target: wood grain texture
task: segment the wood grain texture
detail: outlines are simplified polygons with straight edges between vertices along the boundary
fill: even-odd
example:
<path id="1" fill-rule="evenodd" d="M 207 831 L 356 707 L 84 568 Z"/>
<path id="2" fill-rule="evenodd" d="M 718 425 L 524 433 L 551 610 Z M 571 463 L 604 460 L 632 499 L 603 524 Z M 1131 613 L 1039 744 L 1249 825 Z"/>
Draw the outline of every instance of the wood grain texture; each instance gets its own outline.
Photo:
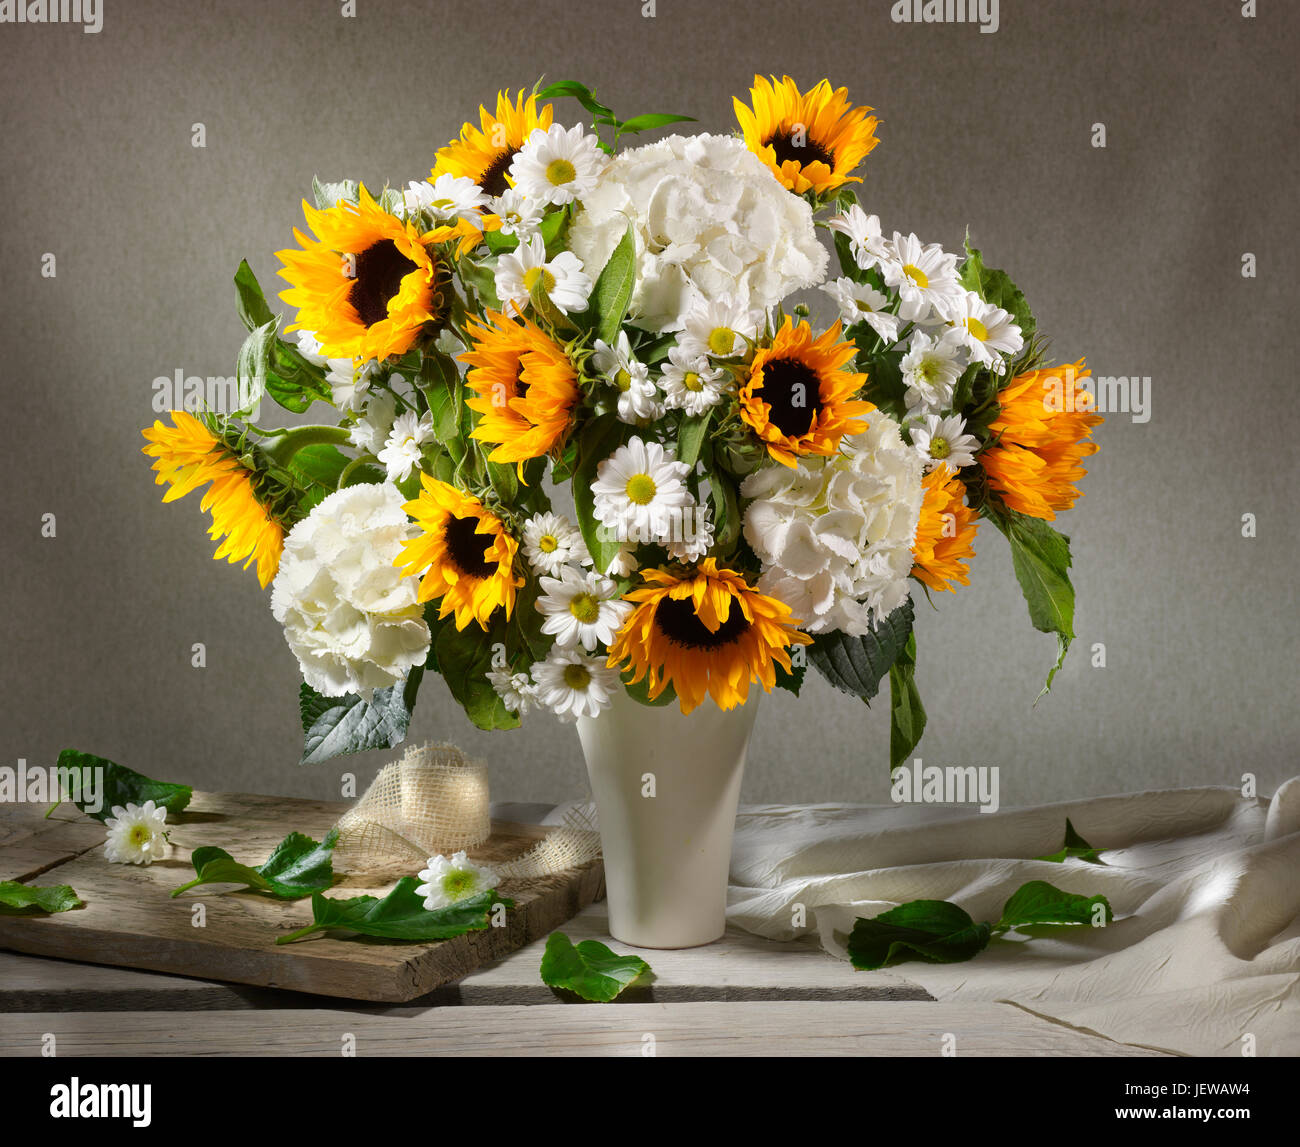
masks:
<path id="1" fill-rule="evenodd" d="M 763 1001 L 719 1003 L 635 1003 L 423 1009 L 406 1007 L 250 1012 L 35 1013 L 5 1016 L 0 1027 L 0 1056 L 40 1056 L 43 1036 L 53 1034 L 58 1056 L 247 1056 L 252 1055 L 339 1056 L 349 1035 L 359 1056 L 642 1056 L 652 1035 L 655 1056 L 799 1057 L 806 1056 L 940 1057 L 948 1035 L 957 1056 L 1160 1056 L 1160 1051 L 1118 1043 L 1040 1019 L 1008 1005 L 985 1003 Z"/>
<path id="2" fill-rule="evenodd" d="M 502 885 L 501 892 L 516 901 L 505 924 L 438 943 L 415 944 L 352 936 L 320 935 L 279 947 L 274 938 L 311 922 L 310 901 L 282 902 L 250 892 L 221 893 L 222 886 L 204 886 L 172 900 L 170 891 L 193 877 L 190 851 L 205 844 L 223 847 L 242 863 L 260 864 L 289 830 L 321 838 L 348 805 L 253 795 L 198 793 L 170 831 L 171 856 L 148 867 L 108 864 L 99 852 L 105 829 L 68 807 L 46 822 L 32 806 L 7 806 L 0 831 L 0 878 L 70 884 L 86 903 L 82 909 L 46 917 L 0 917 L 0 946 L 13 951 L 360 1000 L 406 1003 L 552 931 L 603 893 L 603 869 L 600 860 L 552 877 Z M 548 830 L 494 820 L 492 838 L 471 855 L 489 864 L 513 858 L 529 848 Z M 344 876 L 330 895 L 384 894 L 392 883 L 375 886 L 356 876 Z M 205 907 L 206 925 L 196 928 L 191 908 L 200 901 Z"/>

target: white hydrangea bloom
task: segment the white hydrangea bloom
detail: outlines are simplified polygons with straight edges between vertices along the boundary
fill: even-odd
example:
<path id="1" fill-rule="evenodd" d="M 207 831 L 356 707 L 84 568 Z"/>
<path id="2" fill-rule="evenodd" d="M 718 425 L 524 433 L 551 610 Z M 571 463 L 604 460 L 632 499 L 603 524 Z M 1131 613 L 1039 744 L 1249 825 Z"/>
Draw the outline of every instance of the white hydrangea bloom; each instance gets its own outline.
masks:
<path id="1" fill-rule="evenodd" d="M 632 220 L 638 267 L 630 313 L 640 326 L 657 331 L 680 329 L 683 316 L 694 297 L 715 298 L 726 295 L 745 308 L 764 311 L 794 291 L 821 283 L 829 256 L 816 237 L 810 205 L 784 187 L 739 138 L 704 134 L 690 137 L 678 135 L 623 152 L 607 165 L 569 231 L 569 245 L 587 267 L 602 268 Z"/>
<path id="2" fill-rule="evenodd" d="M 431 637 L 417 599 L 418 577 L 404 575 L 393 565 L 403 543 L 417 532 L 402 508 L 403 497 L 391 484 L 358 484 L 329 495 L 289 532 L 272 590 L 271 608 L 299 662 L 305 682 L 325 697 L 356 693 L 368 700 L 373 690 L 403 681 L 413 666 L 424 664 Z"/>
<path id="3" fill-rule="evenodd" d="M 815 633 L 837 630 L 856 636 L 869 631 L 873 613 L 882 618 L 909 599 L 908 578 L 913 563 L 911 551 L 923 496 L 921 458 L 903 441 L 898 424 L 878 409 L 867 416 L 868 429 L 842 441 L 842 453 L 829 459 L 805 457 L 797 469 L 773 465 L 751 474 L 742 485 L 743 496 L 754 499 L 746 511 L 743 532 L 764 565 L 758 588 L 788 604 L 804 630 Z"/>

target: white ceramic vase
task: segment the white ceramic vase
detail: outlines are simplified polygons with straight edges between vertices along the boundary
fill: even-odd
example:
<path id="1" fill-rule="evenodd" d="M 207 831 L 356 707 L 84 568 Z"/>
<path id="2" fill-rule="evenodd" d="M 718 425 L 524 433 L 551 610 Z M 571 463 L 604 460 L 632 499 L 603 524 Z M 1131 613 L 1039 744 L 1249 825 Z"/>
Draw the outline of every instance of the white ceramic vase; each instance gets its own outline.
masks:
<path id="1" fill-rule="evenodd" d="M 611 707 L 596 718 L 580 718 L 577 725 L 586 760 L 602 838 L 610 933 L 617 941 L 643 948 L 683 948 L 712 943 L 724 933 L 729 860 L 743 770 L 761 690 L 752 689 L 746 703 L 724 712 L 709 699 L 685 716 L 677 703 L 648 707 L 617 690 Z"/>

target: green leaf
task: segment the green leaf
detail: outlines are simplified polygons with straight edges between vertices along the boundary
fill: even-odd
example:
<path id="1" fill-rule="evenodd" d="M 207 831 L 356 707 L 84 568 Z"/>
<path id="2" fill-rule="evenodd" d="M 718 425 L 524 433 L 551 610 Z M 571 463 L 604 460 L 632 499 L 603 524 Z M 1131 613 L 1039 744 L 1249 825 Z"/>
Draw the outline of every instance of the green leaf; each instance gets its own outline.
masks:
<path id="1" fill-rule="evenodd" d="M 618 134 L 637 133 L 681 122 L 697 122 L 694 117 L 689 116 L 661 113 L 645 113 L 631 118 L 618 126 Z"/>
<path id="2" fill-rule="evenodd" d="M 278 319 L 272 316 L 267 322 L 251 331 L 244 340 L 237 355 L 236 373 L 240 406 L 235 414 L 246 414 L 256 410 L 266 390 L 268 380 L 272 372 L 271 367 L 273 349 L 275 344 Z"/>
<path id="3" fill-rule="evenodd" d="M 337 697 L 324 697 L 304 682 L 300 688 L 300 711 L 304 736 L 304 748 L 300 764 L 317 764 L 340 755 L 396 746 L 405 739 L 423 671 L 423 666 L 414 666 L 406 680 L 384 689 L 375 690 L 369 703 L 354 694 Z"/>
<path id="4" fill-rule="evenodd" d="M 482 307 L 500 310 L 501 305 L 496 293 L 494 269 L 468 256 L 460 259 L 456 265 L 456 272 L 464 283 L 474 290 Z"/>
<path id="5" fill-rule="evenodd" d="M 550 987 L 570 991 L 589 1002 L 610 1002 L 633 982 L 651 969 L 645 960 L 636 955 L 619 956 L 602 943 L 594 940 L 581 941 L 575 946 L 564 933 L 552 932 L 548 938 L 540 968 L 541 980 Z"/>
<path id="6" fill-rule="evenodd" d="M 323 182 L 313 176 L 313 195 L 317 209 L 333 208 L 342 200 L 355 204 L 359 203 L 360 184 L 354 180 L 347 180 L 336 182 Z"/>
<path id="7" fill-rule="evenodd" d="M 1103 849 L 1094 848 L 1075 830 L 1069 818 L 1067 818 L 1063 848 L 1055 853 L 1039 857 L 1035 859 L 1059 863 L 1063 863 L 1067 858 L 1075 858 L 1091 863 L 1102 865 L 1106 863 L 1099 858 Z"/>
<path id="8" fill-rule="evenodd" d="M 678 435 L 677 460 L 693 468 L 699 459 L 703 445 L 707 439 L 712 415 L 712 409 L 700 415 L 687 416 L 682 419 Z"/>
<path id="9" fill-rule="evenodd" d="M 912 603 L 908 601 L 886 617 L 877 621 L 870 632 L 861 636 L 851 636 L 838 631 L 815 635 L 812 645 L 808 647 L 808 659 L 828 681 L 838 689 L 868 702 L 876 696 L 880 682 L 906 647 L 913 623 Z"/>
<path id="10" fill-rule="evenodd" d="M 597 337 L 609 344 L 614 344 L 628 308 L 635 283 L 636 258 L 634 232 L 630 225 L 597 278 L 591 296 L 590 308 L 594 315 Z"/>
<path id="11" fill-rule="evenodd" d="M 652 700 L 649 695 L 648 674 L 635 683 L 631 682 L 630 677 L 633 670 L 628 670 L 622 678 L 623 685 L 627 693 L 634 701 L 649 707 L 664 707 L 677 702 L 677 696 L 671 682 L 666 683 L 662 692 Z"/>
<path id="12" fill-rule="evenodd" d="M 315 443 L 300 448 L 288 459 L 287 466 L 297 477 L 308 483 L 324 487 L 331 491 L 337 488 L 338 480 L 351 460 L 334 445 L 329 443 Z"/>
<path id="13" fill-rule="evenodd" d="M 917 900 L 900 905 L 874 918 L 856 920 L 848 942 L 848 950 L 854 967 L 861 970 L 874 970 L 909 958 L 936 963 L 954 963 L 971 959 L 986 947 L 992 932 L 988 923 L 976 924 L 963 909 L 947 901 Z"/>
<path id="14" fill-rule="evenodd" d="M 980 249 L 972 248 L 966 243 L 967 258 L 961 267 L 960 278 L 963 285 L 969 290 L 978 293 L 984 300 L 1009 312 L 1020 327 L 1023 339 L 1027 342 L 1036 329 L 1036 321 L 1024 295 L 1004 271 L 984 267 Z"/>
<path id="15" fill-rule="evenodd" d="M 1056 635 L 1058 650 L 1056 661 L 1048 674 L 1039 698 L 1048 692 L 1075 635 L 1073 630 L 1074 592 L 1068 573 L 1071 563 L 1069 540 L 1042 520 L 1007 510 L 990 514 L 991 519 L 1007 538 L 1011 547 L 1014 570 L 1029 610 L 1031 622 L 1037 630 Z"/>
<path id="16" fill-rule="evenodd" d="M 383 899 L 365 895 L 347 899 L 328 898 L 316 892 L 312 897 L 313 923 L 304 928 L 277 938 L 276 944 L 285 944 L 319 931 L 342 930 L 385 939 L 424 942 L 440 941 L 488 927 L 493 908 L 498 902 L 512 908 L 512 901 L 498 897 L 494 891 L 487 891 L 440 909 L 432 910 L 424 908 L 424 899 L 415 892 L 420 882 L 414 877 L 403 877 Z"/>
<path id="17" fill-rule="evenodd" d="M 49 886 L 32 886 L 13 881 L 2 881 L 0 885 L 0 915 L 29 915 L 59 913 L 80 907 L 83 903 L 72 888 L 65 884 Z"/>
<path id="18" fill-rule="evenodd" d="M 1008 900 L 1004 906 L 1001 918 L 996 927 L 999 931 L 1028 925 L 1049 924 L 1091 924 L 1096 906 L 1103 906 L 1105 923 L 1113 921 L 1113 913 L 1106 897 L 1102 895 L 1087 897 L 1065 892 L 1044 881 L 1031 881 L 1019 888 Z"/>
<path id="19" fill-rule="evenodd" d="M 170 815 L 177 815 L 186 808 L 194 792 L 190 786 L 157 781 L 99 756 L 72 749 L 65 749 L 59 755 L 55 768 L 74 770 L 77 777 L 84 776 L 84 769 L 101 770 L 99 789 L 96 795 L 101 804 L 99 811 L 90 811 L 80 792 L 74 792 L 70 798 L 85 814 L 103 823 L 113 815 L 112 809 L 130 804 L 142 805 L 151 799 L 157 807 L 165 807 Z"/>
<path id="20" fill-rule="evenodd" d="M 238 313 L 247 330 L 252 331 L 272 320 L 274 316 L 267 303 L 260 285 L 246 260 L 242 260 L 234 279 L 238 294 Z"/>
<path id="21" fill-rule="evenodd" d="M 926 714 L 914 678 L 916 651 L 915 636 L 913 632 L 908 635 L 906 644 L 896 657 L 889 670 L 891 699 L 891 771 L 907 760 L 922 737 L 926 724 Z"/>
<path id="22" fill-rule="evenodd" d="M 800 692 L 807 670 L 807 662 L 803 664 L 792 664 L 791 672 L 787 672 L 778 664 L 775 668 L 775 685 L 792 693 L 797 697 Z"/>
<path id="23" fill-rule="evenodd" d="M 598 101 L 586 86 L 576 81 L 556 81 L 537 92 L 538 99 L 547 99 L 563 97 L 571 97 L 577 99 L 584 108 L 594 116 L 612 117 L 613 111 Z"/>
<path id="24" fill-rule="evenodd" d="M 338 836 L 338 828 L 333 828 L 321 843 L 301 833 L 291 832 L 280 842 L 267 860 L 256 868 L 240 864 L 225 850 L 212 846 L 197 848 L 190 857 L 197 874 L 196 879 L 175 889 L 171 894 L 173 898 L 193 887 L 204 884 L 227 883 L 246 885 L 254 891 L 267 893 L 279 899 L 293 900 L 327 889 L 333 884 L 332 855 Z"/>
<path id="25" fill-rule="evenodd" d="M 594 511 L 594 494 L 591 487 L 596 477 L 599 464 L 610 456 L 624 441 L 624 432 L 632 430 L 612 413 L 595 417 L 583 431 L 579 440 L 577 463 L 572 483 L 576 514 L 581 532 L 597 571 L 604 572 L 620 549 L 618 539 L 596 519 Z"/>
<path id="26" fill-rule="evenodd" d="M 479 728 L 487 730 L 516 728 L 521 723 L 518 715 L 510 712 L 485 675 L 492 668 L 493 647 L 498 643 L 505 644 L 504 623 L 499 619 L 490 631 L 484 631 L 475 624 L 460 632 L 452 625 L 445 625 L 438 632 L 434 647 L 439 670 L 455 700 L 461 704 L 470 720 Z"/>

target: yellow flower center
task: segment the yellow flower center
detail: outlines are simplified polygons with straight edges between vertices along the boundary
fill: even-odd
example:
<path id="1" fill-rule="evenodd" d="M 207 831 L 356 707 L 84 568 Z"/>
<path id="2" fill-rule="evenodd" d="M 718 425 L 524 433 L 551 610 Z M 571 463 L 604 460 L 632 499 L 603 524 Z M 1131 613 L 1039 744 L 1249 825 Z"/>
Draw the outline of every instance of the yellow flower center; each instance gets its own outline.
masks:
<path id="1" fill-rule="evenodd" d="M 138 848 L 148 844 L 152 839 L 152 832 L 148 827 L 142 824 L 138 824 L 132 827 L 129 836 L 131 844 Z"/>
<path id="2" fill-rule="evenodd" d="M 523 277 L 524 287 L 531 292 L 540 280 L 543 289 L 548 295 L 554 290 L 556 283 L 553 273 L 543 266 L 528 268 Z"/>
<path id="3" fill-rule="evenodd" d="M 614 380 L 615 384 L 620 391 L 625 392 L 630 388 L 632 380 L 630 373 L 624 369 L 619 369 L 615 375 Z"/>
<path id="4" fill-rule="evenodd" d="M 442 890 L 451 900 L 460 899 L 473 890 L 475 883 L 475 878 L 473 873 L 456 869 L 452 869 L 442 878 Z"/>
<path id="5" fill-rule="evenodd" d="M 576 171 L 573 164 L 568 159 L 555 159 L 547 166 L 545 174 L 547 179 L 552 185 L 557 186 L 573 181 L 576 177 Z"/>
<path id="6" fill-rule="evenodd" d="M 987 340 L 989 336 L 988 328 L 978 319 L 973 317 L 969 317 L 964 320 L 964 324 L 969 333 L 982 342 Z"/>
<path id="7" fill-rule="evenodd" d="M 703 388 L 703 383 L 699 374 L 693 371 L 688 371 L 683 376 L 682 382 L 685 389 L 694 392 L 700 392 Z"/>
<path id="8" fill-rule="evenodd" d="M 637 505 L 646 505 L 653 500 L 657 492 L 657 485 L 651 476 L 647 474 L 636 474 L 628 481 L 625 492 L 629 500 Z"/>
<path id="9" fill-rule="evenodd" d="M 945 438 L 941 437 L 936 437 L 931 439 L 929 450 L 931 457 L 937 459 L 944 459 L 950 456 L 951 450 L 950 442 Z"/>
<path id="10" fill-rule="evenodd" d="M 918 367 L 918 372 L 923 379 L 928 382 L 932 382 L 940 375 L 940 362 L 936 359 L 927 357 L 922 360 Z"/>
<path id="11" fill-rule="evenodd" d="M 590 671 L 582 664 L 571 664 L 565 667 L 563 675 L 564 682 L 570 689 L 579 690 L 584 690 L 590 685 L 591 679 Z"/>
<path id="12" fill-rule="evenodd" d="M 589 624 L 595 622 L 599 615 L 599 602 L 595 596 L 589 593 L 580 593 L 571 600 L 569 607 L 571 613 L 580 623 Z"/>
<path id="13" fill-rule="evenodd" d="M 868 313 L 874 313 L 874 308 L 870 306 L 867 302 L 861 299 L 855 299 L 854 302 L 858 311 Z"/>
<path id="14" fill-rule="evenodd" d="M 710 333 L 707 340 L 708 347 L 713 354 L 721 356 L 729 355 L 734 344 L 735 334 L 731 328 L 725 327 L 716 327 Z"/>
<path id="15" fill-rule="evenodd" d="M 545 553 L 553 553 L 558 549 L 559 545 L 558 540 L 552 535 L 547 534 L 541 537 L 538 542 L 538 548 Z"/>
<path id="16" fill-rule="evenodd" d="M 928 287 L 929 280 L 927 275 L 919 268 L 912 264 L 905 264 L 903 267 L 903 272 L 917 287 L 924 288 Z"/>

